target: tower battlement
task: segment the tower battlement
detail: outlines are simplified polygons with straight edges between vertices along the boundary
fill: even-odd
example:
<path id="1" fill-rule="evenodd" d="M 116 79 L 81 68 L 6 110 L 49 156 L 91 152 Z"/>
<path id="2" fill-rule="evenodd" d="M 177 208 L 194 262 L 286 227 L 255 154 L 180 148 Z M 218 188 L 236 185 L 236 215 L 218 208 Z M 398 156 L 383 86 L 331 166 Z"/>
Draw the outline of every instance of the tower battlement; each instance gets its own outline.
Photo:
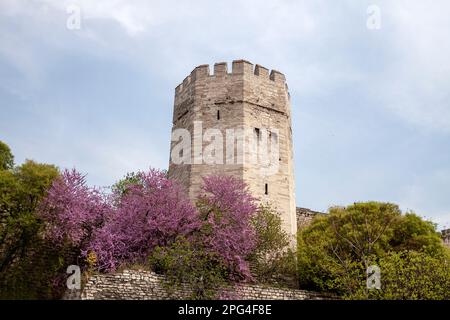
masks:
<path id="1" fill-rule="evenodd" d="M 279 152 L 275 159 L 277 171 L 270 175 L 260 173 L 265 164 L 225 161 L 219 164 L 193 162 L 176 164 L 171 161 L 169 167 L 169 177 L 178 180 L 186 189 L 191 199 L 195 199 L 200 189 L 203 176 L 214 174 L 232 175 L 245 181 L 254 196 L 262 202 L 269 202 L 280 212 L 285 230 L 294 237 L 297 229 L 296 222 L 295 191 L 294 180 L 290 98 L 284 74 L 244 60 L 234 60 L 230 72 L 226 62 L 215 63 L 212 67 L 205 64 L 196 67 L 175 89 L 173 120 L 173 130 L 182 129 L 189 131 L 192 140 L 202 140 L 200 148 L 195 147 L 182 151 L 185 156 L 187 151 L 193 159 L 201 159 L 205 148 L 212 142 L 207 133 L 208 129 L 213 129 L 225 138 L 230 130 L 243 129 L 257 136 L 257 148 L 261 147 L 259 140 L 263 131 L 272 133 L 271 139 L 277 139 Z M 229 149 L 228 141 L 222 141 L 220 153 Z M 255 151 L 245 149 L 243 158 Z M 176 140 L 172 141 L 171 151 L 180 142 Z M 237 142 L 232 141 L 231 149 L 237 149 Z M 195 130 L 199 123 L 202 125 L 203 131 Z"/>
<path id="2" fill-rule="evenodd" d="M 228 103 L 248 102 L 259 106 L 286 114 L 291 112 L 286 106 L 290 99 L 290 95 L 284 74 L 276 70 L 270 70 L 258 64 L 254 65 L 246 60 L 234 60 L 232 63 L 232 70 L 228 73 L 228 66 L 226 62 L 215 63 L 212 69 L 208 64 L 197 66 L 175 89 L 175 105 L 173 118 L 173 122 L 177 121 L 183 115 L 187 112 L 186 106 L 191 104 L 191 100 L 195 99 L 200 100 L 205 98 L 209 101 L 214 101 L 215 104 Z M 199 92 L 207 96 L 199 96 Z"/>
<path id="3" fill-rule="evenodd" d="M 232 63 L 232 68 L 231 72 L 228 72 L 228 64 L 224 62 L 215 63 L 212 69 L 208 64 L 199 65 L 176 87 L 175 92 L 177 93 L 190 88 L 188 88 L 192 81 L 199 79 L 237 75 L 241 76 L 244 75 L 249 76 L 251 75 L 261 77 L 261 79 L 269 80 L 275 82 L 281 82 L 285 83 L 286 80 L 284 74 L 274 69 L 269 72 L 269 69 L 258 64 L 254 65 L 252 63 L 245 60 L 234 60 Z"/>

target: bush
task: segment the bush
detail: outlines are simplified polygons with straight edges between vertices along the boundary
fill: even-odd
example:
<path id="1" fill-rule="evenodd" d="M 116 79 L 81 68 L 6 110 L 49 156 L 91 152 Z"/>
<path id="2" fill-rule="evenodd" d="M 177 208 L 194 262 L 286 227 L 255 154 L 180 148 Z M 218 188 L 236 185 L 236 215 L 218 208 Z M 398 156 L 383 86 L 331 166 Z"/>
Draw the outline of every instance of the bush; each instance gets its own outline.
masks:
<path id="1" fill-rule="evenodd" d="M 171 294 L 175 293 L 177 289 L 188 288 L 191 292 L 190 299 L 217 299 L 220 292 L 220 288 L 224 287 L 230 283 L 230 276 L 229 271 L 221 257 L 216 254 L 205 249 L 197 242 L 189 241 L 181 236 L 180 238 L 169 246 L 165 247 L 156 247 L 149 258 L 150 265 L 155 272 L 164 274 L 166 277 L 165 287 Z"/>
<path id="2" fill-rule="evenodd" d="M 256 214 L 252 219 L 252 224 L 255 229 L 256 237 L 257 241 L 255 249 L 249 256 L 249 260 L 252 267 L 252 271 L 258 281 L 263 283 L 296 286 L 297 276 L 295 252 L 289 247 L 290 241 L 289 235 L 282 229 L 282 221 L 280 216 L 269 204 L 260 205 Z"/>
<path id="3" fill-rule="evenodd" d="M 440 235 L 436 230 L 434 225 L 421 219 L 411 212 L 403 216 L 397 205 L 385 203 L 368 202 L 370 203 L 358 203 L 344 208 L 340 207 L 331 208 L 329 215 L 318 217 L 313 223 L 298 234 L 298 263 L 300 283 L 304 288 L 322 291 L 332 291 L 349 298 L 387 298 L 392 295 L 385 290 L 376 295 L 366 289 L 366 270 L 370 265 L 377 264 L 381 267 L 382 274 L 390 273 L 384 280 L 389 284 L 389 277 L 393 275 L 396 263 L 389 263 L 395 257 L 403 261 L 397 265 L 399 269 L 405 266 L 405 272 L 409 275 L 411 283 L 425 282 L 429 280 L 428 275 L 441 274 L 434 259 L 448 263 L 448 249 L 443 246 Z M 407 261 L 416 263 L 418 258 L 409 259 L 415 255 L 419 255 L 430 269 L 428 274 L 423 272 L 414 272 L 406 267 Z M 403 292 L 403 298 L 414 298 L 419 294 L 410 288 Z M 433 294 L 422 294 L 418 296 L 430 298 Z M 441 295 L 437 288 L 436 296 Z M 388 289 L 393 286 L 386 284 Z M 405 254 L 405 250 L 412 253 Z"/>
<path id="4" fill-rule="evenodd" d="M 425 252 L 407 251 L 401 251 L 399 252 L 390 252 L 379 259 L 378 263 L 381 270 L 381 281 L 382 285 L 381 290 L 374 290 L 370 291 L 370 297 L 381 299 L 422 299 L 445 300 L 450 299 L 450 261 L 444 257 L 440 256 L 432 256 Z"/>
<path id="5" fill-rule="evenodd" d="M 408 251 L 391 251 L 386 253 L 379 257 L 373 257 L 373 263 L 377 265 L 380 269 L 380 289 L 374 289 L 368 290 L 365 284 L 366 282 L 365 270 L 363 264 L 356 262 L 350 270 L 351 277 L 337 279 L 336 283 L 348 288 L 351 283 L 353 290 L 344 292 L 343 297 L 349 299 L 367 299 L 400 300 L 422 300 L 426 299 L 437 300 L 443 300 L 450 299 L 450 261 L 443 256 L 434 256 L 422 251 Z"/>

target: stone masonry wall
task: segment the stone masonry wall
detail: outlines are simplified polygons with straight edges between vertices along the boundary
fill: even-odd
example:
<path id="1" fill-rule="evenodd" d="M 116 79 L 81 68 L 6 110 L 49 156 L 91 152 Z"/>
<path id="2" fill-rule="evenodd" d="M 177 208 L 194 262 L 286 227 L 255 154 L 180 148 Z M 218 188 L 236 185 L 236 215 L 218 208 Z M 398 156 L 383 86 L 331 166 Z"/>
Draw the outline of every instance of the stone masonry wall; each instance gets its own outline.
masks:
<path id="1" fill-rule="evenodd" d="M 325 213 L 314 211 L 306 208 L 302 208 L 298 207 L 296 209 L 297 223 L 298 229 L 303 228 L 309 226 L 314 218 L 315 217 L 319 215 L 324 215 Z"/>
<path id="2" fill-rule="evenodd" d="M 148 271 L 140 271 L 126 270 L 120 273 L 104 275 L 95 275 L 90 277 L 83 289 L 80 299 L 87 300 L 157 300 L 180 299 L 187 299 L 191 296 L 192 290 L 186 286 L 170 294 L 164 285 L 164 277 Z M 259 285 L 242 285 L 229 291 L 233 297 L 239 300 L 311 300 L 336 299 L 335 297 L 302 290 L 276 288 Z M 65 296 L 70 298 L 70 293 Z"/>
<path id="3" fill-rule="evenodd" d="M 450 229 L 445 229 L 447 230 L 442 230 L 442 238 L 445 245 L 450 248 Z"/>

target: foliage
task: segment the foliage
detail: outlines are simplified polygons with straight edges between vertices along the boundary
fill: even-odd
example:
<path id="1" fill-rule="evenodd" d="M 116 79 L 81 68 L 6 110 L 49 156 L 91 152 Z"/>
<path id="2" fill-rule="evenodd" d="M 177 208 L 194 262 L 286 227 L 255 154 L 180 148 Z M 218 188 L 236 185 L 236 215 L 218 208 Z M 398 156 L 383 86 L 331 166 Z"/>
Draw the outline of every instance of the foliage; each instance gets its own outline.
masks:
<path id="1" fill-rule="evenodd" d="M 229 272 L 222 259 L 218 255 L 211 252 L 202 247 L 200 243 L 180 237 L 176 241 L 169 246 L 163 247 L 157 246 L 149 258 L 150 265 L 157 273 L 163 273 L 166 277 L 165 287 L 173 296 L 177 289 L 186 288 L 192 290 L 190 299 L 216 299 L 219 293 L 218 288 L 226 286 L 229 282 Z"/>
<path id="2" fill-rule="evenodd" d="M 112 193 L 107 195 L 94 188 L 87 187 L 85 176 L 74 170 L 64 170 L 60 176 L 57 167 L 28 160 L 20 166 L 13 167 L 12 157 L 4 156 L 9 149 L 0 145 L 1 160 L 5 164 L 0 171 L 0 298 L 58 298 L 61 293 L 64 268 L 69 264 L 84 265 L 87 270 L 113 271 L 122 266 L 149 261 L 154 270 L 167 276 L 167 283 L 175 290 L 183 286 L 191 287 L 194 300 L 220 297 L 219 287 L 231 287 L 234 283 L 253 279 L 250 269 L 250 262 L 257 279 L 266 282 L 288 283 L 297 264 L 300 283 L 306 289 L 337 292 L 350 299 L 449 299 L 450 276 L 449 272 L 450 250 L 444 247 L 434 224 L 423 220 L 412 212 L 403 214 L 395 204 L 371 202 L 331 208 L 329 214 L 316 218 L 310 226 L 301 230 L 298 235 L 297 262 L 292 251 L 286 248 L 291 240 L 281 227 L 281 217 L 268 205 L 258 207 L 244 182 L 229 176 L 206 176 L 194 208 L 179 185 L 168 179 L 165 172 L 156 170 L 131 173 L 112 187 Z M 375 263 L 382 271 L 382 289 L 368 291 L 366 285 L 366 268 Z"/>
<path id="3" fill-rule="evenodd" d="M 129 184 L 125 193 L 121 192 L 112 196 L 115 205 L 104 221 L 104 225 L 98 230 L 84 255 L 87 255 L 89 251 L 95 252 L 97 259 L 97 266 L 100 271 L 113 271 L 124 263 L 136 263 L 144 261 L 155 247 L 170 245 L 180 235 L 186 236 L 198 227 L 198 217 L 195 210 L 183 192 L 180 186 L 168 179 L 163 172 L 156 170 L 151 170 L 146 173 L 138 173 L 142 182 L 135 184 Z"/>
<path id="4" fill-rule="evenodd" d="M 373 263 L 380 268 L 381 288 L 368 290 L 365 284 L 367 280 L 365 273 L 364 265 L 361 262 L 353 261 L 352 266 L 349 270 L 351 276 L 336 278 L 335 284 L 342 287 L 352 287 L 352 291 L 343 291 L 343 297 L 347 299 L 366 299 L 399 300 L 422 300 L 426 299 L 439 300 L 450 299 L 450 260 L 442 255 L 435 256 L 422 251 L 405 250 L 403 251 L 390 251 L 383 254 L 379 257 L 373 256 Z"/>
<path id="5" fill-rule="evenodd" d="M 331 208 L 329 215 L 316 218 L 310 226 L 300 231 L 298 235 L 298 256 L 297 261 L 301 286 L 308 289 L 324 291 L 333 291 L 348 297 L 369 297 L 369 293 L 366 287 L 366 271 L 368 266 L 382 262 L 385 257 L 406 250 L 417 252 L 435 258 L 445 259 L 447 250 L 442 244 L 434 225 L 421 219 L 411 212 L 403 216 L 397 205 L 386 203 L 370 202 L 366 203 L 356 203 L 345 208 L 339 207 Z"/>
<path id="6" fill-rule="evenodd" d="M 35 237 L 32 242 L 28 244 L 26 248 L 3 273 L 0 274 L 0 299 L 59 299 L 65 291 L 65 271 L 67 266 L 74 263 L 70 251 L 52 246 L 50 243 L 39 237 Z"/>
<path id="7" fill-rule="evenodd" d="M 140 171 L 136 172 L 130 172 L 125 175 L 125 177 L 115 183 L 111 188 L 112 194 L 114 194 L 118 199 L 122 196 L 126 193 L 127 193 L 129 187 L 133 186 L 138 184 L 143 185 L 145 184 L 145 176 L 144 172 Z M 167 171 L 168 170 L 158 170 L 158 171 L 164 178 L 168 178 Z"/>
<path id="8" fill-rule="evenodd" d="M 445 249 L 442 245 L 442 242 L 440 233 L 436 232 L 436 225 L 429 221 L 425 221 L 415 214 L 410 211 L 396 220 L 393 226 L 393 230 L 394 234 L 390 242 L 390 246 L 394 248 L 398 251 L 401 250 L 415 250 L 417 251 L 422 250 L 430 254 L 438 255 L 444 253 Z"/>
<path id="9" fill-rule="evenodd" d="M 0 141 L 0 171 L 3 170 L 11 170 L 14 166 L 14 157 L 8 145 Z"/>
<path id="10" fill-rule="evenodd" d="M 260 219 L 256 218 L 257 206 L 247 187 L 241 180 L 228 176 L 205 176 L 201 192 L 194 207 L 179 185 L 169 179 L 164 171 L 152 170 L 145 172 L 131 173 L 113 186 L 111 194 L 104 194 L 99 189 L 88 187 L 85 176 L 75 170 L 64 170 L 60 175 L 56 167 L 27 160 L 22 166 L 12 168 L 12 156 L 5 156 L 5 151 L 0 159 L 5 159 L 4 170 L 0 170 L 0 265 L 1 297 L 20 297 L 31 298 L 56 297 L 61 287 L 64 266 L 75 263 L 84 266 L 86 270 L 108 272 L 116 270 L 121 266 L 145 262 L 149 256 L 155 268 L 166 273 L 176 283 L 187 282 L 194 288 L 194 297 L 214 297 L 219 284 L 252 279 L 248 262 L 250 256 L 260 257 L 271 254 L 271 267 L 278 263 L 277 270 L 284 263 L 276 248 L 285 246 L 287 235 L 280 233 L 281 220 L 277 217 L 268 215 L 269 209 L 259 210 Z M 257 237 L 255 228 L 264 233 L 264 237 Z M 264 212 L 268 221 L 261 219 Z M 1 148 L 9 152 L 8 147 Z"/>
<path id="11" fill-rule="evenodd" d="M 233 282 L 251 279 L 248 261 L 248 257 L 256 247 L 256 236 L 252 220 L 256 213 L 257 208 L 246 186 L 241 180 L 228 176 L 210 176 L 204 178 L 202 192 L 197 201 L 200 223 L 197 229 L 185 238 L 180 238 L 170 246 L 157 248 L 149 258 L 154 269 L 167 275 L 169 285 L 178 288 L 183 285 L 187 285 L 193 289 L 193 298 L 216 298 L 222 293 L 218 291 L 219 287 L 229 286 Z"/>
<path id="12" fill-rule="evenodd" d="M 142 172 L 128 172 L 124 178 L 116 182 L 111 188 L 112 193 L 118 197 L 119 198 L 120 198 L 125 194 L 126 194 L 129 188 L 135 185 L 139 184 L 143 185 L 143 180 L 144 176 L 143 176 Z"/>
<path id="13" fill-rule="evenodd" d="M 102 226 L 106 215 L 111 211 L 111 207 L 102 194 L 96 189 L 88 187 L 86 183 L 85 176 L 74 170 L 65 170 L 53 183 L 46 197 L 39 206 L 38 215 L 45 221 L 46 231 L 46 235 L 56 246 L 67 244 L 84 251 L 92 239 L 94 232 Z"/>
<path id="14" fill-rule="evenodd" d="M 55 275 L 61 267 L 64 257 L 61 251 L 53 250 L 53 247 L 39 236 L 42 229 L 42 222 L 35 213 L 36 207 L 41 199 L 45 196 L 47 189 L 58 175 L 58 170 L 54 165 L 41 164 L 28 160 L 23 164 L 17 167 L 13 167 L 13 158 L 5 144 L 0 143 L 2 168 L 0 172 L 0 298 L 15 299 L 46 298 L 55 297 L 59 294 L 52 285 Z M 7 150 L 10 155 L 5 157 L 4 150 Z"/>
<path id="15" fill-rule="evenodd" d="M 90 273 L 94 272 L 97 266 L 97 257 L 94 251 L 89 251 L 86 256 L 86 259 L 87 271 Z"/>
<path id="16" fill-rule="evenodd" d="M 256 212 L 257 208 L 255 200 L 251 195 L 246 184 L 242 181 L 231 176 L 209 176 L 203 178 L 202 193 L 198 196 L 197 205 L 202 223 L 201 228 L 201 238 L 209 252 L 219 255 L 223 260 L 228 269 L 231 271 L 231 275 L 235 280 L 250 279 L 251 275 L 248 262 L 246 259 L 254 249 L 256 245 L 256 236 L 255 231 L 251 223 L 251 219 Z"/>
<path id="17" fill-rule="evenodd" d="M 43 164 L 39 164 L 28 159 L 24 164 L 12 170 L 4 171 L 0 171 L 0 192 L 1 196 L 0 201 L 1 214 L 0 219 L 0 272 L 4 272 L 11 262 L 19 256 L 25 254 L 28 247 L 36 238 L 41 227 L 40 221 L 35 214 L 36 206 L 45 194 L 46 190 L 58 174 L 57 168 L 51 165 Z"/>
<path id="18" fill-rule="evenodd" d="M 7 218 L 21 211 L 19 204 L 20 192 L 22 188 L 19 180 L 12 170 L 4 170 L 0 172 L 0 221 L 4 223 Z"/>
<path id="19" fill-rule="evenodd" d="M 46 222 L 46 236 L 54 242 L 68 244 L 78 249 L 85 258 L 94 254 L 96 267 L 100 271 L 113 271 L 123 264 L 143 263 L 155 247 L 170 246 L 179 235 L 189 239 L 200 238 L 209 254 L 219 256 L 236 279 L 250 277 L 246 258 L 255 246 L 254 231 L 250 224 L 250 219 L 256 208 L 252 198 L 242 182 L 230 177 L 207 177 L 204 181 L 203 193 L 198 201 L 198 212 L 191 204 L 179 185 L 167 178 L 165 172 L 154 170 L 130 174 L 113 188 L 114 192 L 108 198 L 96 190 L 86 186 L 84 177 L 74 170 L 63 172 L 62 176 L 54 182 L 40 208 L 40 215 Z"/>
<path id="20" fill-rule="evenodd" d="M 280 216 L 269 204 L 261 204 L 258 209 L 256 214 L 252 218 L 252 224 L 255 230 L 257 240 L 255 250 L 250 254 L 249 259 L 252 266 L 252 270 L 259 282 L 285 284 L 293 284 L 296 279 L 296 268 L 295 253 L 288 247 L 290 242 L 289 236 L 282 228 L 282 221 Z"/>
<path id="21" fill-rule="evenodd" d="M 382 285 L 381 290 L 371 290 L 369 294 L 371 298 L 386 299 L 421 299 L 446 300 L 450 299 L 450 260 L 442 256 L 432 256 L 425 252 L 409 251 L 401 251 L 397 252 L 390 252 L 380 258 L 378 263 L 382 271 L 381 276 Z"/>
<path id="22" fill-rule="evenodd" d="M 282 230 L 282 220 L 280 215 L 268 204 L 261 204 L 258 208 L 257 213 L 252 218 L 252 224 L 256 230 L 257 240 L 256 249 L 253 254 L 257 256 L 264 256 L 269 255 L 273 252 L 285 248 L 289 243 L 289 236 L 286 232 Z"/>

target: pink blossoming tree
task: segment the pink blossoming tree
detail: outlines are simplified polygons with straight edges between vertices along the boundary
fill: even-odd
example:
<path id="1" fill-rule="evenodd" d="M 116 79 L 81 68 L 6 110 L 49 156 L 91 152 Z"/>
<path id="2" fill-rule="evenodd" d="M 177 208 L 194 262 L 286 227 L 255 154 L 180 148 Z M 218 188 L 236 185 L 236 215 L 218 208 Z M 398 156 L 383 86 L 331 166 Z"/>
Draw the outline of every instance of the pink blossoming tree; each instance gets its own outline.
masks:
<path id="1" fill-rule="evenodd" d="M 113 271 L 123 264 L 142 263 L 151 255 L 155 247 L 170 247 L 180 236 L 191 242 L 194 247 L 212 254 L 220 259 L 233 279 L 251 279 L 247 258 L 256 245 L 255 232 L 250 220 L 257 210 L 255 201 L 242 181 L 229 176 L 212 176 L 204 178 L 204 184 L 195 209 L 180 186 L 167 178 L 165 173 L 157 170 L 136 173 L 125 183 L 121 183 L 120 188 L 113 189 L 113 193 L 107 196 L 95 189 L 87 186 L 83 175 L 74 170 L 65 171 L 53 184 L 39 209 L 40 217 L 45 221 L 46 235 L 57 244 L 71 244 L 85 258 L 95 256 L 96 267 L 99 271 L 108 272 Z"/>
<path id="2" fill-rule="evenodd" d="M 86 248 L 92 238 L 94 233 L 102 226 L 105 218 L 111 211 L 111 207 L 105 196 L 97 189 L 91 188 L 87 186 L 85 176 L 74 170 L 65 170 L 60 176 L 55 179 L 46 196 L 40 204 L 38 211 L 39 217 L 44 220 L 44 224 L 46 229 L 46 235 L 57 246 L 69 245 L 81 249 Z"/>
<path id="3" fill-rule="evenodd" d="M 199 226 L 197 213 L 179 186 L 167 178 L 163 172 L 151 169 L 148 173 L 139 173 L 140 182 L 128 185 L 125 193 L 119 195 L 113 212 L 106 220 L 103 227 L 99 229 L 88 250 L 94 252 L 97 257 L 98 269 L 102 271 L 113 271 L 122 263 L 141 263 L 148 257 L 155 246 L 165 246 L 172 243 L 178 235 L 187 236 Z"/>
<path id="4" fill-rule="evenodd" d="M 251 276 L 248 263 L 246 259 L 256 247 L 256 238 L 255 231 L 251 223 L 251 218 L 257 213 L 257 206 L 255 202 L 255 198 L 251 196 L 247 186 L 243 181 L 230 176 L 208 176 L 203 179 L 202 193 L 200 194 L 197 202 L 197 206 L 203 223 L 202 230 L 203 241 L 207 248 L 222 257 L 225 264 L 235 276 L 247 279 L 251 278 Z"/>

